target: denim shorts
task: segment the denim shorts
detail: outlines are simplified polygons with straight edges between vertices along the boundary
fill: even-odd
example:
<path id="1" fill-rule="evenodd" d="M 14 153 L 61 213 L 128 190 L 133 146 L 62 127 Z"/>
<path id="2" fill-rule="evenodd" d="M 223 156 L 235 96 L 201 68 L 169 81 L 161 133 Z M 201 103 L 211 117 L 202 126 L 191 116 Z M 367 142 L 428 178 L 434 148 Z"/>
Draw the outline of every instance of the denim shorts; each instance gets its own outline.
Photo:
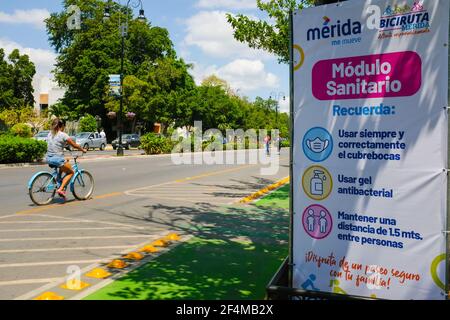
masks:
<path id="1" fill-rule="evenodd" d="M 65 163 L 66 162 L 64 157 L 59 156 L 55 155 L 57 156 L 47 156 L 46 161 L 47 159 L 47 162 L 50 167 L 54 167 L 58 168 L 62 167 Z"/>

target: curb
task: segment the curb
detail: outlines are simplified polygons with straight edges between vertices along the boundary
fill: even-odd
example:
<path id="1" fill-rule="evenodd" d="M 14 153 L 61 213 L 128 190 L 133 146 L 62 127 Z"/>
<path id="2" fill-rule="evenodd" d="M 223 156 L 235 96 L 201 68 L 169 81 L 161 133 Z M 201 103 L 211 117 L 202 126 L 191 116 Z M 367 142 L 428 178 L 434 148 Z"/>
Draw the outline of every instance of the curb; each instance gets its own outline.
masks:
<path id="1" fill-rule="evenodd" d="M 0 164 L 0 169 L 13 168 L 31 167 L 37 166 L 41 166 L 47 164 L 43 162 L 36 162 L 34 163 L 25 163 L 7 164 Z"/>
<path id="2" fill-rule="evenodd" d="M 290 179 L 291 178 L 287 177 L 283 179 L 258 191 L 251 195 L 239 201 L 239 203 L 244 204 L 246 204 L 258 199 L 264 196 L 270 192 L 283 186 L 289 183 Z"/>

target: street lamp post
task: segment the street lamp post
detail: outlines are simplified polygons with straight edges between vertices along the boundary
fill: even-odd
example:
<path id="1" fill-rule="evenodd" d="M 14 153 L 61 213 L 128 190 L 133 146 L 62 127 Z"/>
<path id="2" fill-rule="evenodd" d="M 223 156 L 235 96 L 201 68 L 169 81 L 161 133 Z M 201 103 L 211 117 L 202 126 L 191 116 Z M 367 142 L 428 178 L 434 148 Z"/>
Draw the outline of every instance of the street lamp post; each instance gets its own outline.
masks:
<path id="1" fill-rule="evenodd" d="M 122 145 L 123 125 L 123 115 L 122 117 L 123 109 L 123 97 L 124 67 L 125 43 L 125 38 L 128 33 L 128 14 L 127 16 L 126 22 L 120 25 L 121 43 L 121 59 L 120 82 L 120 107 L 118 117 L 118 134 L 119 144 L 117 150 L 117 156 L 124 156 L 124 150 Z M 136 0 L 132 2 L 132 0 L 128 0 L 126 6 L 127 12 L 130 7 L 136 8 L 140 7 L 139 13 L 138 20 L 145 20 L 145 15 L 143 7 L 143 4 L 141 0 Z M 109 8 L 107 6 L 104 13 L 104 21 L 110 18 Z"/>
<path id="2" fill-rule="evenodd" d="M 286 100 L 286 96 L 284 92 L 275 93 L 277 92 L 272 92 L 270 97 L 269 98 L 270 100 L 274 99 L 277 102 L 276 107 L 276 125 L 278 130 L 279 128 L 278 118 L 279 112 L 279 103 L 281 99 Z"/>

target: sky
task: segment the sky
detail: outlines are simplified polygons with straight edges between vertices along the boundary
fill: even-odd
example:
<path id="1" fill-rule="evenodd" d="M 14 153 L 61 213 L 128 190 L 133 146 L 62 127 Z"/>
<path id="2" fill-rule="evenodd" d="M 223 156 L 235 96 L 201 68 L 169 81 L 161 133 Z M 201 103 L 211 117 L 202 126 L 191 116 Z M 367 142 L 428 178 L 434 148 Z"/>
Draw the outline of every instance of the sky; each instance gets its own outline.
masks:
<path id="1" fill-rule="evenodd" d="M 226 13 L 242 13 L 254 17 L 267 18 L 256 7 L 256 0 L 142 0 L 146 17 L 154 25 L 167 28 L 179 57 L 194 65 L 191 73 L 198 84 L 207 76 L 214 74 L 228 81 L 239 96 L 246 96 L 253 100 L 257 96 L 279 100 L 282 111 L 288 112 L 289 79 L 287 66 L 278 64 L 276 57 L 263 51 L 250 49 L 246 44 L 240 43 L 234 39 L 232 29 L 226 21 Z M 62 8 L 62 0 L 0 0 L 0 46 L 8 53 L 16 48 L 30 56 L 37 68 L 37 74 L 35 78 L 35 90 L 45 92 L 51 85 L 51 71 L 55 62 L 56 54 L 49 44 L 43 20 L 53 12 L 60 12 Z M 137 17 L 138 10 L 134 13 Z"/>

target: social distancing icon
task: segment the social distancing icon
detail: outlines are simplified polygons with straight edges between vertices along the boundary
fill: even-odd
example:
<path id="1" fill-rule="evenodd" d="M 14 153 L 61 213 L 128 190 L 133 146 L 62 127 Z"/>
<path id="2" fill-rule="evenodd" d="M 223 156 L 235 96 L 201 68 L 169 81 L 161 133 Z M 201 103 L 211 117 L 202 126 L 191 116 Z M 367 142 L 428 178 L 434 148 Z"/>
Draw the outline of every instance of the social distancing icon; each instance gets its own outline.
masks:
<path id="1" fill-rule="evenodd" d="M 305 172 L 303 176 L 302 181 L 303 189 L 306 195 L 311 199 L 320 201 L 328 198 L 331 193 L 333 186 L 333 180 L 331 175 L 327 169 L 321 166 L 310 166 Z"/>
<path id="2" fill-rule="evenodd" d="M 333 220 L 330 213 L 328 209 L 320 205 L 315 204 L 310 206 L 304 210 L 302 220 L 304 229 L 309 236 L 313 238 L 318 240 L 323 239 L 328 237 L 332 230 L 333 226 Z"/>

